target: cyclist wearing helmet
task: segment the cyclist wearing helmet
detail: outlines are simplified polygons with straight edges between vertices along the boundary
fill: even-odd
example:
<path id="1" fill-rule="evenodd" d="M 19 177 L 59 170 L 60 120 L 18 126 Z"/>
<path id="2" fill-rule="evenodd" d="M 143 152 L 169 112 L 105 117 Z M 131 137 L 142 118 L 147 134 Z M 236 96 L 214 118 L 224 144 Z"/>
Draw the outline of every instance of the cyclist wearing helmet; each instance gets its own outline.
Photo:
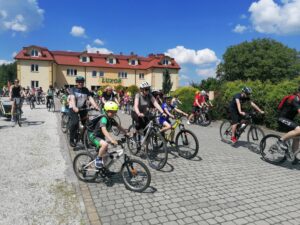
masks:
<path id="1" fill-rule="evenodd" d="M 88 114 L 86 110 L 83 110 L 87 107 L 86 102 L 88 99 L 92 105 L 95 109 L 99 110 L 99 108 L 92 97 L 91 96 L 89 91 L 85 86 L 84 88 L 84 83 L 85 79 L 81 76 L 77 76 L 76 79 L 76 87 L 71 88 L 70 93 L 70 100 L 69 104 L 70 112 L 70 124 L 69 126 L 70 138 L 69 142 L 71 147 L 75 147 L 76 145 L 74 141 L 75 137 L 76 131 L 78 128 L 79 122 L 78 113 L 83 124 L 87 118 L 87 114 Z"/>
<path id="2" fill-rule="evenodd" d="M 111 86 L 107 86 L 105 90 L 102 95 L 102 98 L 101 99 L 103 104 L 104 104 L 108 101 L 113 101 L 117 103 L 119 106 L 119 103 L 115 94 L 113 91 L 112 87 Z"/>
<path id="3" fill-rule="evenodd" d="M 241 105 L 246 102 L 250 101 L 252 107 L 256 110 L 263 114 L 264 113 L 254 102 L 250 100 L 251 92 L 252 94 L 252 89 L 248 87 L 243 87 L 241 93 L 235 94 L 231 102 L 230 101 L 229 109 L 231 117 L 232 123 L 232 135 L 231 139 L 232 143 L 236 143 L 237 141 L 235 134 L 237 126 L 241 119 L 241 116 L 245 116 L 247 114 L 243 111 L 242 110 Z"/>
<path id="4" fill-rule="evenodd" d="M 188 116 L 189 115 L 185 113 L 172 105 L 171 102 L 172 96 L 168 95 L 164 96 L 164 103 L 162 104 L 162 108 L 167 116 L 165 117 L 161 115 L 159 119 L 159 123 L 164 127 L 159 131 L 164 132 L 172 128 L 171 123 L 169 119 L 170 117 L 174 119 L 176 117 L 170 113 L 174 110 L 175 111 L 186 116 Z"/>
<path id="5" fill-rule="evenodd" d="M 53 101 L 53 98 L 55 91 L 52 85 L 50 85 L 48 91 L 47 89 L 46 103 L 46 107 L 48 107 L 49 101 L 49 99 L 52 99 Z"/>
<path id="6" fill-rule="evenodd" d="M 136 130 L 144 129 L 148 123 L 149 121 L 145 116 L 149 111 L 151 105 L 152 105 L 161 113 L 165 116 L 167 116 L 166 115 L 158 103 L 150 92 L 150 87 L 151 87 L 149 83 L 145 81 L 146 82 L 141 83 L 140 86 L 140 92 L 135 95 L 134 103 L 134 107 L 132 113 L 132 118 L 135 122 Z"/>
<path id="7" fill-rule="evenodd" d="M 117 142 L 109 133 L 111 130 L 112 126 L 115 126 L 119 128 L 122 132 L 126 134 L 127 133 L 125 129 L 118 124 L 113 118 L 116 114 L 118 110 L 118 104 L 112 101 L 107 101 L 104 105 L 103 116 L 100 117 L 93 131 L 88 133 L 88 136 L 91 141 L 96 147 L 98 151 L 98 155 L 95 161 L 95 166 L 98 168 L 102 168 L 104 163 L 103 161 L 103 157 L 107 151 L 108 147 L 108 143 L 104 140 L 107 139 L 113 144 L 117 144 Z"/>
<path id="8" fill-rule="evenodd" d="M 187 123 L 188 124 L 190 124 L 190 122 L 189 122 L 192 117 L 193 117 L 195 112 L 201 109 L 201 96 L 200 91 L 196 91 L 193 104 L 192 112 L 188 118 Z"/>

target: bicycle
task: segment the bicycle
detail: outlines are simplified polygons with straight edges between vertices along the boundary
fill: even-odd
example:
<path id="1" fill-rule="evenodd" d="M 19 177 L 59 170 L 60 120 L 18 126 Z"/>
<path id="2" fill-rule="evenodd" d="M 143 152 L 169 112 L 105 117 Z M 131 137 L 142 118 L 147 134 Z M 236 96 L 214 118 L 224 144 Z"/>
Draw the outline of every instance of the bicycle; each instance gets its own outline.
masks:
<path id="1" fill-rule="evenodd" d="M 167 134 L 168 133 L 164 133 L 163 136 L 167 142 L 171 144 L 175 144 L 175 146 L 178 151 L 179 156 L 180 156 L 186 159 L 190 159 L 194 158 L 197 154 L 199 150 L 199 142 L 196 136 L 192 131 L 185 129 L 185 127 L 181 119 L 182 116 L 176 115 L 175 117 L 175 121 L 172 125 L 171 131 Z M 175 135 L 175 131 L 178 126 L 179 128 L 179 132 Z M 174 135 L 175 136 L 175 143 L 174 140 Z M 189 146 L 194 146 L 193 148 Z M 194 145 L 190 144 L 194 143 Z"/>
<path id="2" fill-rule="evenodd" d="M 159 170 L 163 168 L 167 162 L 168 157 L 168 153 L 165 139 L 160 132 L 159 127 L 155 120 L 159 116 L 151 115 L 150 114 L 146 116 L 149 120 L 149 122 L 143 131 L 139 131 L 135 130 L 135 127 L 134 122 L 128 129 L 129 132 L 133 133 L 132 137 L 127 139 L 128 148 L 132 155 L 136 155 L 142 150 L 145 154 L 148 162 L 150 166 L 154 169 Z M 130 131 L 134 130 L 133 132 Z"/>
<path id="3" fill-rule="evenodd" d="M 56 112 L 55 111 L 55 105 L 53 97 L 51 98 L 49 98 L 48 101 L 47 107 L 48 111 Z"/>
<path id="4" fill-rule="evenodd" d="M 211 117 L 209 113 L 209 107 L 205 106 L 201 107 L 203 108 L 196 110 L 193 114 L 195 115 L 188 121 L 193 124 L 198 124 L 205 127 L 210 125 L 211 123 Z"/>
<path id="5" fill-rule="evenodd" d="M 14 98 L 15 110 L 15 111 L 14 115 L 11 116 L 15 116 L 15 124 L 18 124 L 20 128 L 21 126 L 21 112 L 22 114 L 21 107 L 21 98 Z"/>
<path id="6" fill-rule="evenodd" d="M 30 109 L 34 109 L 35 107 L 35 103 L 34 105 L 35 99 L 34 95 L 33 97 L 32 95 L 30 98 Z"/>
<path id="7" fill-rule="evenodd" d="M 267 162 L 277 165 L 281 164 L 287 160 L 293 164 L 296 164 L 298 161 L 297 157 L 296 157 L 299 152 L 299 148 L 298 150 L 295 154 L 292 149 L 292 146 L 293 138 L 290 139 L 286 141 L 288 148 L 288 150 L 282 150 L 278 144 L 280 137 L 279 135 L 272 134 L 268 134 L 261 140 L 260 145 L 260 153 L 263 159 Z"/>
<path id="8" fill-rule="evenodd" d="M 253 148 L 258 148 L 261 140 L 265 135 L 262 129 L 255 125 L 253 121 L 257 114 L 256 112 L 252 112 L 245 115 L 243 120 L 242 121 L 238 123 L 235 136 L 238 140 L 248 126 L 250 126 L 248 131 L 247 134 L 247 142 L 250 143 L 254 144 Z M 226 143 L 232 143 L 231 141 L 232 133 L 231 122 L 228 120 L 224 120 L 221 125 L 220 128 L 220 136 L 222 141 Z"/>
<path id="9" fill-rule="evenodd" d="M 121 140 L 118 140 L 118 145 L 122 148 L 109 152 L 107 152 L 104 158 L 104 167 L 99 169 L 95 167 L 95 160 L 97 156 L 92 154 L 88 152 L 84 152 L 80 153 L 74 158 L 73 163 L 73 168 L 75 173 L 79 180 L 84 181 L 93 181 L 99 176 L 104 179 L 109 178 L 111 173 L 109 169 L 115 162 L 121 160 L 122 156 L 123 156 L 124 161 L 118 172 L 121 176 L 125 187 L 132 191 L 138 192 L 142 192 L 148 188 L 151 182 L 151 174 L 149 170 L 146 165 L 142 162 L 136 159 L 132 159 L 124 153 L 124 143 L 126 142 L 126 138 L 122 138 Z"/>

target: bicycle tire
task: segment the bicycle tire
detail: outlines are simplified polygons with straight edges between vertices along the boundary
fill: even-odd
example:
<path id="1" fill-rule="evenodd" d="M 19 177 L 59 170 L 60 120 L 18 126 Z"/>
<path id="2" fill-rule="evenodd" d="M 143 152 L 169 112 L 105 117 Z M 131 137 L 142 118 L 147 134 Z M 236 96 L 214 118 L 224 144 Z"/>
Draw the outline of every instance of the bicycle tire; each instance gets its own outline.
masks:
<path id="1" fill-rule="evenodd" d="M 69 116 L 65 114 L 62 114 L 61 123 L 61 129 L 63 133 L 66 133 L 68 128 L 68 124 Z"/>
<path id="2" fill-rule="evenodd" d="M 43 96 L 41 99 L 41 103 L 44 104 L 45 104 L 45 98 Z"/>
<path id="3" fill-rule="evenodd" d="M 52 112 L 55 112 L 55 105 L 53 99 L 51 102 L 51 106 Z"/>
<path id="4" fill-rule="evenodd" d="M 154 169 L 159 170 L 163 168 L 167 162 L 168 157 L 168 153 L 167 146 L 165 139 L 163 137 L 160 132 L 156 131 L 154 130 L 155 129 L 151 130 L 147 139 L 146 146 L 146 152 L 147 160 L 150 166 Z M 163 144 L 161 148 L 158 143 L 159 143 L 162 142 Z M 152 145 L 152 149 L 148 147 Z"/>
<path id="5" fill-rule="evenodd" d="M 220 126 L 220 136 L 222 141 L 226 143 L 231 143 L 231 135 L 232 137 L 231 125 L 230 121 L 226 120 L 225 121 L 224 120 Z"/>
<path id="6" fill-rule="evenodd" d="M 116 136 L 118 136 L 120 133 L 120 131 L 117 127 L 113 126 L 112 129 L 112 133 Z M 119 125 L 121 125 L 121 121 L 118 115 L 116 115 L 115 114 L 114 119 Z"/>
<path id="7" fill-rule="evenodd" d="M 256 126 L 254 126 L 252 125 L 248 131 L 247 136 L 247 140 L 249 144 L 252 144 L 251 147 L 252 148 L 255 150 L 259 151 L 259 146 L 261 141 L 265 135 L 262 129 Z"/>
<path id="8" fill-rule="evenodd" d="M 124 183 L 125 187 L 131 191 L 140 192 L 142 192 L 148 188 L 151 182 L 151 174 L 148 168 L 144 163 L 139 160 L 134 159 L 130 159 L 130 160 L 124 162 L 120 171 L 122 179 Z M 141 181 L 145 181 L 140 186 Z M 138 169 L 142 169 L 144 171 L 142 171 Z"/>
<path id="9" fill-rule="evenodd" d="M 280 149 L 280 148 L 277 144 L 277 142 L 280 138 L 280 136 L 274 134 L 271 134 L 267 135 L 261 140 L 260 145 L 260 153 L 262 157 L 266 162 L 277 165 L 282 164 L 285 160 L 286 162 L 286 156 L 284 151 Z M 276 152 L 280 155 L 279 159 L 275 159 L 268 158 L 266 152 L 273 154 Z M 275 140 L 272 140 L 273 139 Z"/>
<path id="10" fill-rule="evenodd" d="M 137 155 L 140 150 L 140 148 L 138 148 L 137 143 L 137 134 L 138 136 L 137 132 L 134 132 L 134 136 L 129 138 L 127 138 L 127 144 L 129 151 L 132 155 Z M 130 125 L 128 129 L 128 132 L 131 132 L 136 129 L 135 128 L 133 125 Z"/>
<path id="11" fill-rule="evenodd" d="M 196 136 L 192 131 L 183 129 L 185 130 L 183 130 L 179 131 L 175 138 L 175 141 L 176 147 L 178 151 L 179 156 L 180 156 L 186 159 L 191 159 L 195 157 L 198 153 L 199 149 L 199 142 Z M 192 152 L 190 151 L 185 151 L 182 149 L 180 149 L 180 146 L 184 146 L 184 147 L 189 144 L 187 139 L 187 134 L 189 134 L 190 135 L 193 140 L 194 138 L 195 148 Z M 182 138 L 181 144 L 179 138 Z"/>
<path id="12" fill-rule="evenodd" d="M 205 113 L 207 112 L 201 114 L 203 115 L 200 115 L 199 120 L 199 124 L 204 127 L 206 127 L 210 125 L 211 123 L 211 118 L 209 114 L 210 113 Z"/>
<path id="13" fill-rule="evenodd" d="M 87 152 L 82 152 L 75 156 L 74 160 L 73 161 L 73 169 L 78 179 L 82 181 L 94 181 L 97 176 L 98 171 L 95 167 L 94 158 L 94 156 Z M 91 168 L 87 168 L 88 163 L 90 167 Z M 82 160 L 82 162 L 78 161 L 81 160 Z M 79 166 L 78 164 L 79 162 Z"/>
<path id="14" fill-rule="evenodd" d="M 20 128 L 21 126 L 21 111 L 19 107 L 17 110 L 17 122 L 19 126 Z"/>
<path id="15" fill-rule="evenodd" d="M 30 101 L 30 109 L 33 109 L 34 107 L 34 102 L 32 101 Z"/>

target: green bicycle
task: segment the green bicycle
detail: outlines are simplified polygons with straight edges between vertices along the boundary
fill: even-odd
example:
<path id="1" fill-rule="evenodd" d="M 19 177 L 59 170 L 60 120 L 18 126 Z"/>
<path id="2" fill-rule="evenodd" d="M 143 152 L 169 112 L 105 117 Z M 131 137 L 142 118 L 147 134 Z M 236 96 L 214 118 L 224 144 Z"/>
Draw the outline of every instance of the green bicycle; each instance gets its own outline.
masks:
<path id="1" fill-rule="evenodd" d="M 175 121 L 172 125 L 171 131 L 167 133 L 162 134 L 166 141 L 168 142 L 176 148 L 178 152 L 179 156 L 180 156 L 186 159 L 190 159 L 194 158 L 197 154 L 199 150 L 199 142 L 196 136 L 192 131 L 185 129 L 185 127 L 183 123 L 182 124 L 181 116 L 177 115 L 175 115 Z M 178 132 L 175 137 L 175 132 L 177 127 L 179 128 L 179 132 Z"/>

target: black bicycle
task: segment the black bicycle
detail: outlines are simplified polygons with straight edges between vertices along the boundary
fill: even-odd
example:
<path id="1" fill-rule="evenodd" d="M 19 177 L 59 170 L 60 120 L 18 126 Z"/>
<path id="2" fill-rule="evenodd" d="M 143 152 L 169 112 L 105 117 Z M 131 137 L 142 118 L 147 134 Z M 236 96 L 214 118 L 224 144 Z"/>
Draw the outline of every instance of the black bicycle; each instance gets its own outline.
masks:
<path id="1" fill-rule="evenodd" d="M 235 136 L 238 140 L 245 131 L 246 129 L 249 125 L 249 128 L 247 134 L 247 142 L 251 144 L 252 144 L 251 148 L 255 148 L 255 150 L 259 150 L 260 141 L 262 140 L 265 135 L 262 129 L 257 126 L 253 121 L 253 119 L 257 116 L 257 112 L 252 112 L 250 113 L 245 115 L 243 120 L 239 123 L 238 123 Z M 232 127 L 231 129 L 232 124 L 230 120 L 226 120 L 224 121 L 223 121 L 220 127 L 220 136 L 222 141 L 226 143 L 233 143 L 231 142 L 232 132 Z"/>
<path id="2" fill-rule="evenodd" d="M 34 104 L 35 100 L 35 98 L 36 97 L 32 96 L 30 98 L 30 109 L 34 109 L 35 107 L 35 102 Z"/>
<path id="3" fill-rule="evenodd" d="M 21 106 L 21 100 L 22 102 L 21 98 L 14 98 L 15 110 L 14 116 L 13 114 L 12 117 L 15 116 L 15 124 L 18 124 L 20 128 L 21 126 L 21 113 L 22 115 Z"/>
<path id="4" fill-rule="evenodd" d="M 209 111 L 209 107 L 207 106 L 203 106 L 202 108 L 197 110 L 193 113 L 193 117 L 188 121 L 193 124 L 198 124 L 205 127 L 209 126 L 211 123 L 211 117 Z"/>
<path id="5" fill-rule="evenodd" d="M 145 129 L 141 131 L 136 130 L 134 124 L 130 125 L 128 131 L 133 133 L 133 137 L 129 138 L 127 143 L 129 151 L 134 155 L 136 155 L 142 150 L 145 154 L 148 162 L 150 166 L 154 169 L 159 170 L 163 168 L 167 162 L 168 157 L 168 153 L 166 141 L 160 132 L 159 126 L 156 121 L 157 116 L 149 114 L 147 117 L 149 120 L 149 122 Z"/>
<path id="6" fill-rule="evenodd" d="M 115 162 L 119 161 L 123 161 L 121 168 L 117 169 L 117 173 L 121 176 L 124 184 L 129 190 L 137 192 L 142 192 L 148 188 L 151 182 L 151 174 L 149 170 L 146 165 L 142 162 L 138 160 L 130 158 L 128 155 L 124 154 L 124 143 L 126 142 L 126 138 L 122 138 L 121 140 L 118 140 L 118 144 L 121 148 L 108 152 L 105 157 L 103 157 L 104 162 L 104 166 L 100 169 L 95 166 L 95 161 L 97 154 L 92 154 L 88 152 L 84 152 L 80 153 L 74 158 L 73 163 L 73 168 L 76 175 L 80 180 L 85 181 L 94 181 L 97 177 L 101 177 L 103 179 L 110 179 L 112 174 L 109 170 Z"/>

